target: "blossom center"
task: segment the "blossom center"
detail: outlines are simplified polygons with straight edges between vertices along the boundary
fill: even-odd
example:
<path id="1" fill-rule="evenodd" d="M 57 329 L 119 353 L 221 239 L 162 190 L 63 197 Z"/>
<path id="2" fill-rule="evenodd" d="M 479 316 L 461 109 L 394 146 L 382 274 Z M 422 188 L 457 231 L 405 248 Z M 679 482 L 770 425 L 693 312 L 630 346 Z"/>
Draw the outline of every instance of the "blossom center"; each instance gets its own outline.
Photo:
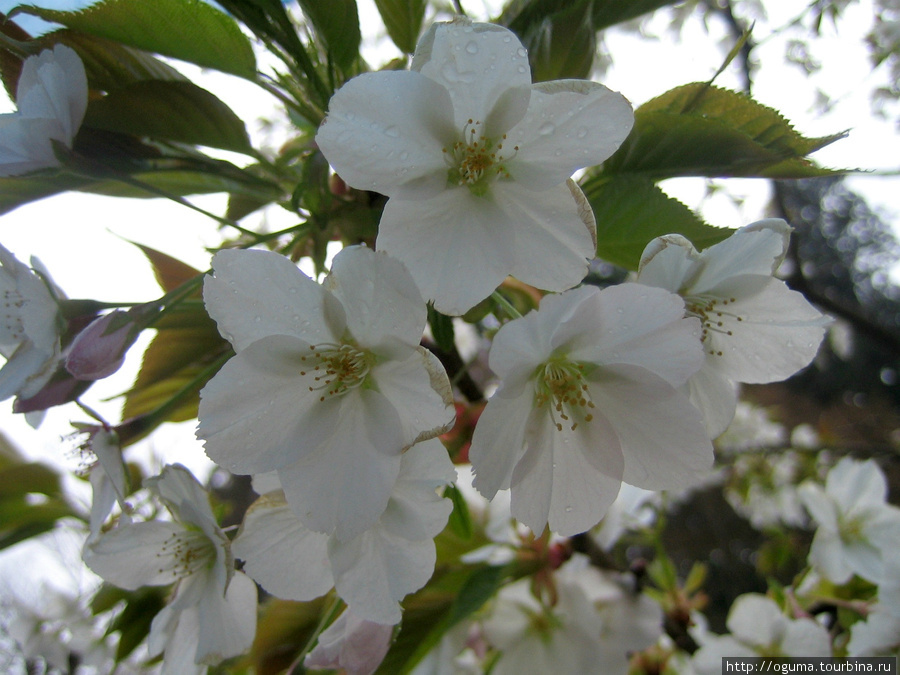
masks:
<path id="1" fill-rule="evenodd" d="M 563 423 L 570 427 L 573 432 L 580 422 L 590 422 L 593 418 L 591 411 L 596 407 L 591 399 L 585 376 L 585 364 L 575 363 L 565 359 L 554 359 L 538 367 L 535 391 L 535 406 L 540 407 L 549 403 L 551 416 L 558 431 L 563 431 Z"/>
<path id="2" fill-rule="evenodd" d="M 699 318 L 702 326 L 701 340 L 707 347 L 707 353 L 713 356 L 724 356 L 722 351 L 709 346 L 710 340 L 714 333 L 727 337 L 733 336 L 733 331 L 724 326 L 726 321 L 734 320 L 741 323 L 745 318 L 731 310 L 729 306 L 736 302 L 735 298 L 724 298 L 706 295 L 685 296 L 686 316 Z"/>
<path id="3" fill-rule="evenodd" d="M 188 576 L 203 568 L 210 566 L 216 560 L 216 552 L 214 543 L 201 531 L 184 530 L 170 534 L 155 557 L 168 560 L 168 569 L 172 575 L 174 581 Z M 163 573 L 166 568 L 160 568 L 158 572 Z"/>
<path id="4" fill-rule="evenodd" d="M 309 346 L 311 354 L 300 356 L 305 368 L 299 372 L 301 376 L 312 375 L 315 383 L 308 387 L 310 392 L 321 391 L 320 401 L 335 396 L 339 396 L 364 384 L 373 363 L 373 355 L 350 344 L 323 343 Z"/>
<path id="5" fill-rule="evenodd" d="M 498 141 L 484 136 L 481 122 L 469 119 L 463 129 L 461 141 L 455 142 L 452 146 L 443 148 L 444 157 L 449 167 L 448 174 L 449 185 L 466 186 L 477 196 L 483 196 L 487 191 L 491 182 L 498 178 L 511 178 L 504 163 L 513 157 L 518 150 L 518 146 L 513 147 L 509 155 L 504 155 L 505 133 Z"/>

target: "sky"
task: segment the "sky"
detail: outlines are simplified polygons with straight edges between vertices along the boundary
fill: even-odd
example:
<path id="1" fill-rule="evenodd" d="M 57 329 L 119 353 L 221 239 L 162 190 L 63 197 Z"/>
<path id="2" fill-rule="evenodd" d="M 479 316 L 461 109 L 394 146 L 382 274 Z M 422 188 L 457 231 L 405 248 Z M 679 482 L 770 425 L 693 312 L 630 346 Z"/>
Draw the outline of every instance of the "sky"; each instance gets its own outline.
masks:
<path id="1" fill-rule="evenodd" d="M 37 255 L 69 297 L 128 302 L 145 302 L 161 295 L 148 263 L 132 242 L 142 243 L 175 256 L 203 271 L 209 267 L 209 247 L 220 241 L 217 222 L 165 200 L 123 200 L 70 193 L 29 204 L 0 217 L 0 241 L 22 261 Z M 760 68 L 755 76 L 754 97 L 782 112 L 803 135 L 818 136 L 849 129 L 849 137 L 813 155 L 821 165 L 895 172 L 900 154 L 900 138 L 892 121 L 873 117 L 866 92 L 887 76 L 884 71 L 873 73 L 861 38 L 873 19 L 872 1 L 862 0 L 848 7 L 838 30 L 826 24 L 817 57 L 822 60 L 822 73 L 809 78 L 798 68 L 784 64 L 785 37 L 765 27 L 784 25 L 806 8 L 807 0 L 768 1 L 769 19 L 754 34 Z M 615 60 L 601 81 L 637 105 L 669 89 L 688 82 L 709 80 L 723 58 L 718 42 L 728 37 L 724 27 L 713 21 L 707 34 L 700 25 L 691 25 L 677 44 L 668 37 L 668 17 L 663 11 L 648 27 L 659 39 L 621 31 L 608 35 L 604 44 Z M 39 430 L 30 429 L 20 416 L 11 415 L 11 401 L 0 402 L 0 429 L 29 455 L 71 469 L 79 466 L 73 442 L 59 440 L 71 430 L 69 421 L 87 419 L 74 405 L 51 410 Z M 711 224 L 736 228 L 763 216 L 769 185 L 761 180 L 727 181 L 732 193 L 746 198 L 739 206 L 724 194 L 705 200 L 706 184 L 701 180 L 679 179 L 665 182 L 663 188 L 701 211 Z M 178 63 L 178 68 L 224 99 L 247 123 L 252 135 L 262 133 L 255 119 L 272 112 L 275 101 L 251 83 Z M 211 467 L 193 433 L 194 422 L 178 425 L 165 425 L 135 452 L 157 468 L 164 461 L 180 461 L 203 476 Z M 97 383 L 85 397 L 113 422 L 118 421 L 119 400 L 101 401 L 125 391 L 139 366 L 139 350 L 134 348 L 120 374 Z M 857 174 L 849 182 L 893 220 L 900 211 L 898 178 Z M 367 48 L 366 55 L 375 66 L 399 54 L 383 38 Z M 815 87 L 822 87 L 838 100 L 825 116 L 814 111 Z M 364 33 L 379 23 L 373 0 L 359 0 Z M 213 213 L 224 210 L 223 195 L 193 198 L 194 202 Z M 487 18 L 484 3 L 462 0 L 473 18 Z M 719 84 L 736 88 L 740 83 L 732 68 L 720 77 Z M 0 554 L 0 567 L 20 564 L 21 553 Z M 57 7 L 76 5 L 72 0 L 43 1 L 35 4 Z M 12 111 L 14 104 L 0 101 L 0 111 Z M 18 3 L 0 0 L 0 12 Z"/>

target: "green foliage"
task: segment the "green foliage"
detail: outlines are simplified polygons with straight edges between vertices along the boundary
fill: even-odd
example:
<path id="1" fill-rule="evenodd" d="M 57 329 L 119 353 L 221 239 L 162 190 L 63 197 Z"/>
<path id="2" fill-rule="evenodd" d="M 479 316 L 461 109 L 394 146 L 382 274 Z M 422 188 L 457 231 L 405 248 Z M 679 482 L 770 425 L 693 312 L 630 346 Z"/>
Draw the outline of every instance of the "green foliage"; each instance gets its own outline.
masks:
<path id="1" fill-rule="evenodd" d="M 53 529 L 59 519 L 76 515 L 64 498 L 58 474 L 49 467 L 39 463 L 26 463 L 13 454 L 4 453 L 0 467 L 0 549 L 6 548 L 26 539 L 33 537 Z"/>
<path id="2" fill-rule="evenodd" d="M 534 81 L 544 81 L 569 78 L 586 78 L 590 76 L 596 45 L 596 32 L 592 25 L 592 0 L 576 0 L 576 2 L 542 2 L 526 3 L 521 12 L 512 19 L 508 27 L 517 33 L 528 52 Z"/>
<path id="3" fill-rule="evenodd" d="M 644 249 L 649 241 L 658 236 L 675 233 L 685 236 L 698 248 L 702 249 L 726 239 L 734 230 L 712 227 L 704 222 L 684 204 L 666 195 L 650 179 L 639 176 L 620 175 L 608 177 L 601 175 L 595 175 L 584 183 L 582 187 L 593 209 L 597 223 L 597 253 L 598 257 L 631 270 L 636 270 Z"/>
<path id="4" fill-rule="evenodd" d="M 299 0 L 301 9 L 326 47 L 330 58 L 343 70 L 348 70 L 357 58 L 361 39 L 357 6 L 355 0 L 331 0 L 324 2 L 317 0 Z"/>
<path id="5" fill-rule="evenodd" d="M 124 601 L 124 607 L 110 625 L 107 634 L 120 633 L 115 660 L 120 661 L 128 657 L 147 636 L 154 618 L 165 605 L 166 595 L 165 589 L 157 587 L 143 587 L 135 591 L 126 591 L 104 584 L 92 602 L 92 610 L 96 615 Z"/>
<path id="6" fill-rule="evenodd" d="M 432 334 L 438 347 L 445 352 L 450 352 L 455 348 L 454 329 L 452 318 L 437 311 L 429 303 L 428 308 L 428 323 L 431 329 Z"/>
<path id="7" fill-rule="evenodd" d="M 422 26 L 426 5 L 425 0 L 374 0 L 389 35 L 396 46 L 406 54 L 413 54 Z"/>
<path id="8" fill-rule="evenodd" d="M 440 641 L 443 636 L 456 625 L 480 609 L 498 590 L 508 575 L 506 567 L 485 565 L 470 569 L 458 569 L 433 579 L 426 588 L 407 599 L 401 631 L 375 675 L 404 675 L 410 672 Z"/>
<path id="9" fill-rule="evenodd" d="M 256 63 L 250 43 L 233 20 L 225 14 L 200 0 L 155 0 L 151 3 L 140 0 L 103 0 L 85 9 L 76 11 L 58 11 L 27 5 L 17 7 L 10 15 L 21 12 L 37 16 L 45 20 L 62 24 L 74 30 L 121 43 L 128 46 L 168 56 L 250 79 L 256 78 Z"/>
<path id="10" fill-rule="evenodd" d="M 603 170 L 606 174 L 638 173 L 656 180 L 678 176 L 797 178 L 827 175 L 835 172 L 817 167 L 806 159 L 807 155 L 842 137 L 838 134 L 820 138 L 804 138 L 779 113 L 742 94 L 701 83 L 693 83 L 676 88 L 640 106 L 635 112 L 634 130 L 615 154 L 604 163 Z"/>
<path id="11" fill-rule="evenodd" d="M 164 140 L 207 146 L 246 153 L 253 152 L 244 123 L 217 97 L 192 83 L 184 81 L 145 80 L 132 83 L 109 92 L 105 97 L 90 102 L 84 124 L 95 128 Z"/>
<path id="12" fill-rule="evenodd" d="M 446 487 L 444 492 L 444 496 L 450 498 L 453 504 L 453 509 L 448 524 L 449 527 L 456 536 L 465 540 L 470 540 L 474 532 L 474 527 L 469 509 L 464 497 L 460 491 L 455 485 L 451 484 Z"/>

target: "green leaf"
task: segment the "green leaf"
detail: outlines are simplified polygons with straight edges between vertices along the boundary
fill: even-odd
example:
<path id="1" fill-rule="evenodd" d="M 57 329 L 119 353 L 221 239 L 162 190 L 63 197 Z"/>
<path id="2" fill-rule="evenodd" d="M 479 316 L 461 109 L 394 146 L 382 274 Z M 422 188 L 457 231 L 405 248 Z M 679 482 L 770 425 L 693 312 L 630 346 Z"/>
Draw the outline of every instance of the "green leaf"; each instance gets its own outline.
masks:
<path id="1" fill-rule="evenodd" d="M 587 78 L 590 74 L 596 49 L 596 32 L 592 25 L 591 10 L 592 0 L 563 1 L 559 0 L 538 0 L 530 5 L 507 26 L 517 34 L 528 51 L 533 78 L 535 82 L 571 78 Z"/>
<path id="2" fill-rule="evenodd" d="M 153 269 L 155 278 L 164 292 L 172 291 L 200 275 L 200 271 L 175 258 L 150 247 L 132 242 L 141 250 L 148 259 Z M 198 284 L 198 294 L 201 285 Z"/>
<path id="3" fill-rule="evenodd" d="M 256 76 L 256 64 L 251 45 L 233 19 L 202 0 L 103 0 L 84 9 L 75 11 L 59 11 L 28 5 L 18 7 L 11 13 L 24 12 L 78 31 L 104 38 L 143 50 L 175 58 L 236 75 L 253 80 Z"/>
<path id="4" fill-rule="evenodd" d="M 109 91 L 141 80 L 187 81 L 185 77 L 174 68 L 145 52 L 131 48 L 110 40 L 70 30 L 58 30 L 35 39 L 42 49 L 48 49 L 57 44 L 64 44 L 75 50 L 83 62 L 88 79 L 92 88 Z"/>
<path id="5" fill-rule="evenodd" d="M 196 417 L 199 400 L 199 391 L 205 383 L 197 381 L 198 376 L 217 358 L 228 351 L 229 345 L 219 334 L 215 323 L 199 307 L 193 312 L 186 311 L 185 315 L 196 325 L 185 327 L 166 327 L 161 321 L 157 326 L 160 330 L 151 342 L 144 354 L 141 367 L 132 389 L 126 393 L 121 418 L 126 419 L 153 412 L 187 387 L 194 386 L 196 391 L 166 417 L 170 421 L 182 421 Z"/>
<path id="6" fill-rule="evenodd" d="M 107 634 L 118 631 L 120 635 L 116 653 L 117 662 L 126 658 L 148 635 L 153 619 L 165 605 L 165 589 L 157 587 L 142 587 L 136 591 L 130 592 L 125 599 L 126 604 L 122 612 L 117 616 L 108 629 Z"/>
<path id="7" fill-rule="evenodd" d="M 299 0 L 301 9 L 327 48 L 330 56 L 341 69 L 348 70 L 358 57 L 361 38 L 356 0 L 329 0 L 325 3 L 321 0 Z"/>
<path id="8" fill-rule="evenodd" d="M 54 528 L 59 519 L 76 515 L 64 500 L 56 498 L 51 498 L 44 502 L 33 504 L 25 500 L 24 495 L 20 498 L 0 499 L 0 549 L 6 548 L 32 537 L 37 536 Z"/>
<path id="9" fill-rule="evenodd" d="M 85 125 L 110 131 L 196 145 L 200 145 L 247 153 L 252 150 L 243 121 L 226 105 L 214 95 L 190 82 L 179 81 L 146 80 L 136 82 L 111 91 L 105 96 L 90 102 L 85 119 Z"/>
<path id="10" fill-rule="evenodd" d="M 705 223 L 684 204 L 664 194 L 650 179 L 637 176 L 607 176 L 600 174 L 587 179 L 582 187 L 593 209 L 597 224 L 597 253 L 598 257 L 631 270 L 636 270 L 645 247 L 654 237 L 675 233 L 685 236 L 698 248 L 704 248 L 723 240 L 731 234 L 733 230 L 713 227 Z"/>
<path id="11" fill-rule="evenodd" d="M 449 352 L 453 350 L 455 342 L 455 337 L 454 328 L 451 317 L 442 314 L 436 310 L 429 303 L 428 308 L 428 322 L 433 336 L 437 345 L 442 351 Z"/>
<path id="12" fill-rule="evenodd" d="M 804 157 L 840 138 L 843 134 L 817 138 L 804 138 L 777 112 L 742 94 L 703 83 L 693 83 L 676 88 L 646 103 L 636 110 L 634 129 L 619 149 L 603 166 L 604 174 L 640 173 L 655 179 L 679 176 L 798 178 L 833 174 L 832 170 L 817 167 Z"/>
<path id="13" fill-rule="evenodd" d="M 23 496 L 29 493 L 36 493 L 51 496 L 61 495 L 59 475 L 49 467 L 40 463 L 25 463 L 11 466 L 0 471 L 0 499 L 6 499 Z"/>
<path id="14" fill-rule="evenodd" d="M 376 5 L 390 37 L 397 47 L 406 54 L 413 54 L 420 34 L 426 6 L 425 0 L 375 0 Z"/>
<path id="15" fill-rule="evenodd" d="M 444 634 L 480 608 L 499 588 L 507 576 L 507 567 L 480 566 L 474 569 L 469 568 L 457 569 L 432 580 L 427 586 L 406 601 L 403 621 L 400 633 L 375 675 L 404 675 L 410 672 L 440 641 Z"/>
<path id="16" fill-rule="evenodd" d="M 680 0 L 629 0 L 625 2 L 621 0 L 594 0 L 592 18 L 594 30 L 600 30 L 619 23 L 624 22 L 654 11 L 665 6 L 676 4 Z"/>
<path id="17" fill-rule="evenodd" d="M 447 486 L 444 492 L 444 496 L 450 498 L 453 504 L 453 510 L 450 516 L 448 525 L 455 535 L 463 539 L 467 540 L 471 539 L 474 533 L 474 527 L 468 507 L 464 497 L 456 486 L 451 484 Z"/>

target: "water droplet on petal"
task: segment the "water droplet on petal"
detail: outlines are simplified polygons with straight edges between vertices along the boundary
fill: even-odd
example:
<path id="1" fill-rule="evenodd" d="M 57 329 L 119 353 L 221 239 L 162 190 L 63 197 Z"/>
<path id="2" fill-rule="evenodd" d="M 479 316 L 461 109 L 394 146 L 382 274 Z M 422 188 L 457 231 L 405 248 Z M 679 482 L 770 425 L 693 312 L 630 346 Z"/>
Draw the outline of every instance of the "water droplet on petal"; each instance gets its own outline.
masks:
<path id="1" fill-rule="evenodd" d="M 388 127 L 384 130 L 384 134 L 392 138 L 398 138 L 400 135 L 400 133 L 396 126 L 392 126 Z"/>
<path id="2" fill-rule="evenodd" d="M 581 127 L 577 132 L 577 137 L 581 139 L 582 138 L 586 137 L 588 133 L 588 131 L 586 127 Z"/>
<path id="3" fill-rule="evenodd" d="M 407 160 L 409 156 L 409 152 L 404 151 L 400 153 L 399 158 L 403 161 Z"/>
<path id="4" fill-rule="evenodd" d="M 566 506 L 565 508 L 565 512 L 568 513 L 569 513 L 573 511 L 573 507 L 569 506 Z"/>
<path id="5" fill-rule="evenodd" d="M 516 55 L 521 58 L 525 58 L 527 57 L 527 53 L 525 49 L 521 47 L 517 49 Z"/>
<path id="6" fill-rule="evenodd" d="M 478 53 L 478 45 L 473 41 L 469 41 L 465 48 L 465 49 L 468 54 L 474 55 Z"/>
<path id="7" fill-rule="evenodd" d="M 538 134 L 545 136 L 553 134 L 556 128 L 552 123 L 548 122 L 542 124 L 538 129 Z"/>
<path id="8" fill-rule="evenodd" d="M 527 72 L 527 68 L 523 65 L 520 65 L 517 70 L 518 70 L 518 72 L 523 74 Z"/>

